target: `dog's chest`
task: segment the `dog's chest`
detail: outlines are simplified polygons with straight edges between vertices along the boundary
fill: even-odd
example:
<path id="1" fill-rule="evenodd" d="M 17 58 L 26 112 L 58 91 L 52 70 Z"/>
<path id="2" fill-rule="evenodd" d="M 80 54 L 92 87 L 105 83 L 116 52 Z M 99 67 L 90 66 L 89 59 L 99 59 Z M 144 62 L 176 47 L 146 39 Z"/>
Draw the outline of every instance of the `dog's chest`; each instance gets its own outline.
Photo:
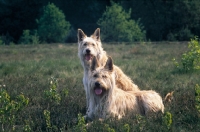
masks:
<path id="1" fill-rule="evenodd" d="M 83 78 L 83 82 L 85 90 L 86 89 L 88 84 L 88 74 L 89 73 L 85 72 Z"/>

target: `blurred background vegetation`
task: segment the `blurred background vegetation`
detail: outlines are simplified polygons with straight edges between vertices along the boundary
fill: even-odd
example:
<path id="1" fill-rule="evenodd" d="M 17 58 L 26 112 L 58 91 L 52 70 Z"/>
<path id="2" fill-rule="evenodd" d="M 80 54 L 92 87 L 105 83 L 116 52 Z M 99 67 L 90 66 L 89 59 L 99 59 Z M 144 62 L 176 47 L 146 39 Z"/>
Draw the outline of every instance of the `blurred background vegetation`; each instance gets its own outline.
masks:
<path id="1" fill-rule="evenodd" d="M 103 38 L 104 41 L 139 41 L 143 40 L 158 41 L 187 41 L 195 35 L 200 36 L 200 1 L 196 0 L 156 0 L 152 1 L 142 0 L 84 0 L 80 1 L 68 0 L 39 0 L 41 1 L 33 0 L 0 0 L 0 44 L 15 44 L 24 43 L 24 41 L 22 42 L 23 35 L 29 33 L 28 37 L 34 39 L 29 42 L 32 43 L 41 43 L 48 42 L 46 43 L 65 42 L 76 42 L 76 32 L 77 28 L 82 28 L 89 36 L 98 27 L 102 28 L 102 37 L 107 35 L 107 38 Z M 113 31 L 118 33 L 116 36 L 119 38 L 108 36 L 108 31 Z M 49 16 L 45 14 L 45 10 L 49 4 L 50 7 Z M 50 39 L 43 36 L 45 34 L 45 36 L 57 36 L 54 38 Z M 47 29 L 49 24 L 52 29 Z M 52 35 L 52 30 L 56 35 Z M 49 31 L 49 34 L 44 33 Z M 59 35 L 62 38 L 57 38 Z M 66 31 L 59 31 L 64 30 Z"/>

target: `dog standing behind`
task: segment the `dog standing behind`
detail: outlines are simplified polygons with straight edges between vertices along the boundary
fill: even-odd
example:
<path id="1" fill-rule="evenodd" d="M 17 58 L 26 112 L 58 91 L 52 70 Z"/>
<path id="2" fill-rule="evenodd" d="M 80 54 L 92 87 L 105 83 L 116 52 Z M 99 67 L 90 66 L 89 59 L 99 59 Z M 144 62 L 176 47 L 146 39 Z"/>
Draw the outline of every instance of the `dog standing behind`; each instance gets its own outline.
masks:
<path id="1" fill-rule="evenodd" d="M 100 119 L 98 118 L 105 119 L 111 116 L 116 117 L 119 119 L 126 115 L 127 113 L 131 112 L 134 114 L 148 115 L 152 113 L 155 113 L 161 111 L 163 114 L 164 110 L 164 106 L 162 100 L 162 99 L 159 94 L 154 91 L 150 90 L 145 91 L 124 91 L 121 89 L 117 87 L 115 79 L 116 74 L 113 65 L 112 59 L 109 57 L 106 62 L 105 66 L 100 66 L 97 59 L 94 57 L 92 61 L 92 63 L 90 71 L 90 76 L 88 80 L 88 86 L 90 94 L 90 105 L 91 109 L 88 114 L 88 118 L 92 120 L 96 118 Z M 126 82 L 126 79 L 122 81 Z"/>
<path id="2" fill-rule="evenodd" d="M 87 109 L 88 107 L 89 108 L 90 93 L 88 89 L 88 76 L 89 76 L 88 72 L 90 68 L 91 64 L 93 58 L 96 57 L 100 65 L 103 66 L 105 65 L 108 58 L 106 52 L 103 50 L 100 38 L 100 30 L 101 29 L 97 28 L 91 37 L 87 37 L 84 32 L 80 29 L 78 29 L 78 55 L 80 59 L 82 65 L 84 69 L 84 73 L 83 80 L 84 87 L 86 94 Z M 116 75 L 115 76 L 115 77 L 117 88 L 127 91 L 137 91 L 139 90 L 138 86 L 134 84 L 130 78 L 124 74 L 122 70 L 118 67 L 114 65 L 113 69 L 114 69 Z"/>

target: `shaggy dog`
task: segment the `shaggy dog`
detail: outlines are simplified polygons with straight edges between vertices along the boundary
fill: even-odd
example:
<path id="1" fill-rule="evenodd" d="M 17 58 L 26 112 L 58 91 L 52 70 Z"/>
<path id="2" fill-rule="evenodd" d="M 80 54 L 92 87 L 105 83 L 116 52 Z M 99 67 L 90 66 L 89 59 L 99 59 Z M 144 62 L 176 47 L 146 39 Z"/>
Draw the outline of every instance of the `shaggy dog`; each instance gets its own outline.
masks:
<path id="1" fill-rule="evenodd" d="M 94 56 L 93 58 L 88 80 L 88 86 L 90 94 L 90 102 L 89 106 L 91 107 L 89 112 L 88 113 L 88 118 L 92 120 L 96 118 L 100 119 L 98 118 L 105 119 L 111 116 L 113 117 L 117 117 L 119 119 L 124 116 L 128 113 L 132 112 L 134 114 L 148 115 L 151 113 L 155 113 L 161 111 L 163 114 L 164 110 L 164 106 L 162 100 L 162 99 L 159 94 L 154 91 L 150 90 L 146 91 L 125 91 L 119 88 L 116 84 L 116 72 L 113 65 L 112 59 L 109 56 L 106 63 L 105 66 L 103 66 L 99 65 L 98 61 Z M 122 80 L 125 82 L 126 84 L 126 80 Z"/>
<path id="2" fill-rule="evenodd" d="M 100 38 L 100 30 L 101 29 L 97 28 L 91 37 L 87 37 L 84 32 L 80 29 L 78 29 L 78 55 L 80 59 L 82 65 L 84 69 L 84 73 L 83 80 L 84 87 L 86 94 L 87 107 L 89 107 L 89 103 L 90 97 L 88 87 L 88 78 L 89 76 L 88 72 L 90 68 L 91 64 L 93 58 L 96 57 L 98 61 L 101 66 L 104 66 L 108 58 L 106 52 L 103 50 Z M 131 79 L 124 74 L 120 68 L 114 65 L 113 68 L 115 72 L 115 77 L 117 88 L 127 91 L 137 91 L 139 90 L 138 86 L 133 83 Z"/>

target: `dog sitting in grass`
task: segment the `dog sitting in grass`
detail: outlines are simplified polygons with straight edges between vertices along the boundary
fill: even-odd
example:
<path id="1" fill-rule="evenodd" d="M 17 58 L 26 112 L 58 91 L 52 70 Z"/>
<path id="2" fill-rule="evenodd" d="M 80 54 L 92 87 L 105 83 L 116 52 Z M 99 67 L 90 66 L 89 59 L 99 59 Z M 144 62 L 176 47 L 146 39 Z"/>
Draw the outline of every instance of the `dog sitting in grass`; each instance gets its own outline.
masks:
<path id="1" fill-rule="evenodd" d="M 139 91 L 125 91 L 119 88 L 116 84 L 116 71 L 114 70 L 114 66 L 111 58 L 109 56 L 106 62 L 105 66 L 101 66 L 96 58 L 97 57 L 93 57 L 92 63 L 89 71 L 88 86 L 90 94 L 90 100 L 89 104 L 91 108 L 87 115 L 87 118 L 92 120 L 97 119 L 105 119 L 109 117 L 116 117 L 119 119 L 126 115 L 127 113 L 131 112 L 134 114 L 139 114 L 147 116 L 151 113 L 155 113 L 160 111 L 164 113 L 164 107 L 162 99 L 159 94 L 154 91 L 150 90 L 144 91 L 137 90 Z M 125 82 L 126 84 L 126 80 L 122 80 Z"/>

